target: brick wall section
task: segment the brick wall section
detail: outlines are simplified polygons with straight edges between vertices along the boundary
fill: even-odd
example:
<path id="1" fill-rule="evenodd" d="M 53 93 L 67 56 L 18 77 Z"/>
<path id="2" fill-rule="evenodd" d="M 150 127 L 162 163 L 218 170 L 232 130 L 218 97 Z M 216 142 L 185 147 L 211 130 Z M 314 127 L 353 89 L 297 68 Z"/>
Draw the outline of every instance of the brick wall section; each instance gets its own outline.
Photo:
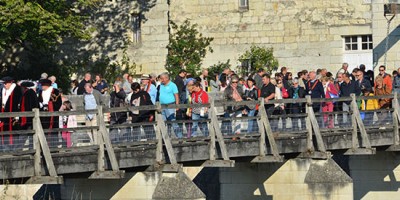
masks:
<path id="1" fill-rule="evenodd" d="M 297 69 L 313 67 L 332 67 L 337 68 L 342 62 L 342 56 L 343 48 L 342 35 L 361 34 L 371 34 L 371 4 L 363 4 L 364 0 L 341 1 L 337 0 L 332 1 L 328 0 L 315 1 L 311 0 L 300 1 L 254 0 L 249 1 L 249 10 L 245 12 L 239 12 L 237 0 L 228 0 L 220 1 L 206 0 L 192 1 L 178 0 L 171 2 L 171 19 L 180 22 L 187 18 L 195 23 L 199 24 L 200 30 L 204 35 L 216 38 L 212 44 L 215 52 L 207 56 L 203 66 L 208 66 L 217 62 L 229 59 L 235 64 L 240 54 L 244 52 L 252 44 L 275 48 L 276 55 L 282 65 L 286 65 Z"/>

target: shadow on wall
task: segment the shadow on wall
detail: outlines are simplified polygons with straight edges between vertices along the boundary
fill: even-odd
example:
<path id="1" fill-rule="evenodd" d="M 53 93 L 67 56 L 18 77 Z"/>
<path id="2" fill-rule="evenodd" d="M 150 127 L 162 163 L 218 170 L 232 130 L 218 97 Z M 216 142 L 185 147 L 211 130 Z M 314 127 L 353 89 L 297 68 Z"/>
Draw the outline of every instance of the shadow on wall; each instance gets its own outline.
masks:
<path id="1" fill-rule="evenodd" d="M 219 179 L 220 181 L 220 198 L 216 198 L 225 200 L 232 199 L 271 200 L 273 199 L 273 195 L 269 187 L 273 185 L 265 185 L 265 181 L 274 175 L 285 163 L 252 164 L 248 163 L 238 163 L 237 161 L 235 168 L 223 168 L 219 169 L 220 175 Z M 282 181 L 288 181 L 288 180 L 282 177 Z M 207 193 L 207 199 L 211 199 L 208 195 Z"/>
<path id="2" fill-rule="evenodd" d="M 377 154 L 369 156 L 354 156 L 350 157 L 350 162 L 351 176 L 353 180 L 354 194 L 354 199 L 378 199 L 383 197 L 384 194 L 386 199 L 399 199 L 400 179 L 400 155 L 393 152 L 377 152 Z"/>
<path id="3" fill-rule="evenodd" d="M 388 46 L 388 51 L 397 43 L 400 37 L 400 25 L 399 25 L 392 31 L 389 34 L 389 35 L 384 38 L 373 50 L 373 56 L 374 54 L 373 62 L 375 63 L 379 60 L 385 55 L 386 49 L 386 38 L 389 37 Z"/>
<path id="4" fill-rule="evenodd" d="M 87 27 L 93 28 L 94 30 L 92 37 L 89 41 L 80 41 L 72 39 L 65 39 L 64 44 L 59 47 L 57 57 L 69 64 L 77 66 L 82 66 L 77 68 L 78 75 L 83 75 L 86 71 L 90 71 L 94 66 L 111 64 L 115 61 L 119 61 L 122 59 L 116 55 L 121 54 L 128 45 L 132 45 L 132 40 L 135 29 L 134 20 L 134 16 L 138 16 L 141 22 L 145 23 L 147 20 L 146 14 L 156 5 L 157 0 L 139 0 L 137 1 L 106 1 L 106 3 L 91 13 Z M 128 54 L 133 54 L 136 52 L 128 52 Z"/>

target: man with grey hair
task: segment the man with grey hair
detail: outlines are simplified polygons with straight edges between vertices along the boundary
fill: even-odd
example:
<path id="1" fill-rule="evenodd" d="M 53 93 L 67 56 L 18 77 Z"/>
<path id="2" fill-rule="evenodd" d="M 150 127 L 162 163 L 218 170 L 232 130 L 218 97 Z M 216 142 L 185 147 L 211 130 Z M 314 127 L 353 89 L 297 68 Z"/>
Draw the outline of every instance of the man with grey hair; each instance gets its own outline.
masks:
<path id="1" fill-rule="evenodd" d="M 97 108 L 97 106 L 103 105 L 101 95 L 102 94 L 98 91 L 93 89 L 92 84 L 87 82 L 84 86 L 85 92 L 83 95 L 84 102 L 83 100 L 85 110 L 93 110 Z M 98 126 L 97 123 L 96 115 L 94 114 L 87 114 L 85 118 L 86 127 L 87 126 Z M 92 129 L 87 132 L 89 137 L 92 144 L 98 144 L 98 138 L 97 131 L 96 129 Z"/>
<path id="2" fill-rule="evenodd" d="M 161 105 L 179 104 L 179 92 L 177 87 L 176 84 L 171 81 L 168 73 L 161 73 L 160 78 L 161 84 L 157 87 L 158 93 L 157 97 L 157 101 L 159 101 Z M 176 111 L 179 109 L 163 109 L 162 112 L 162 116 L 164 121 L 175 121 L 176 119 Z M 181 128 L 175 123 L 173 124 L 172 124 L 175 133 L 178 138 L 182 138 L 183 137 L 182 132 L 182 128 Z"/>
<path id="3" fill-rule="evenodd" d="M 342 64 L 342 68 L 340 69 L 339 70 L 336 75 L 336 77 L 337 77 L 339 73 L 346 74 L 344 73 L 349 73 L 348 68 L 349 64 L 348 66 L 348 62 L 347 64 L 346 62 Z"/>

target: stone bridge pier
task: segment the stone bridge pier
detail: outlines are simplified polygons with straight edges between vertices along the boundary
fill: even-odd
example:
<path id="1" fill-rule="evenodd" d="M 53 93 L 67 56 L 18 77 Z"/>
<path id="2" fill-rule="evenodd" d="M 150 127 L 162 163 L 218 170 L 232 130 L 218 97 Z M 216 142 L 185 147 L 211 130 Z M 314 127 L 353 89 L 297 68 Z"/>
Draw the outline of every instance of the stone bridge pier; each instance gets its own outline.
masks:
<path id="1" fill-rule="evenodd" d="M 57 199 L 136 199 L 140 200 L 151 199 L 222 199 L 233 200 L 269 199 L 273 200 L 300 199 L 310 200 L 319 199 L 345 200 L 356 199 L 397 199 L 400 194 L 400 154 L 393 152 L 378 151 L 376 155 L 360 155 L 346 157 L 337 162 L 333 159 L 321 160 L 298 158 L 289 159 L 281 163 L 262 163 L 256 164 L 237 160 L 235 166 L 230 168 L 183 167 L 178 172 L 146 171 L 142 169 L 134 169 L 127 171 L 124 179 L 88 179 L 89 174 L 77 174 L 64 176 L 64 184 L 56 186 L 42 185 L 19 185 L 7 184 L 0 187 L 0 199 L 39 199 L 44 196 L 55 195 Z"/>

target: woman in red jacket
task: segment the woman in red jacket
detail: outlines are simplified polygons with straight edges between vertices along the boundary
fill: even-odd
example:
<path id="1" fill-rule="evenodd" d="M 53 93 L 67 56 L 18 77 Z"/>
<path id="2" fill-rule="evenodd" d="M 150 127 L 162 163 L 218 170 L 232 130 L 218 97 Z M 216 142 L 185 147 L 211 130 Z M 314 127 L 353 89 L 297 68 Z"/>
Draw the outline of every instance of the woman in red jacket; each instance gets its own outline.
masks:
<path id="1" fill-rule="evenodd" d="M 333 83 L 329 80 L 329 77 L 322 77 L 321 80 L 322 83 L 324 88 L 325 98 L 330 99 L 328 98 L 333 98 L 338 97 L 338 92 L 335 87 Z M 333 128 L 334 126 L 334 116 L 331 114 L 324 114 L 323 116 L 324 126 L 328 128 Z M 329 112 L 333 112 L 334 105 L 333 102 L 326 102 L 322 103 L 322 111 L 325 113 Z"/>
<path id="2" fill-rule="evenodd" d="M 201 87 L 199 82 L 195 82 L 193 86 L 192 99 L 191 103 L 194 104 L 207 104 L 209 103 L 209 99 L 208 95 Z M 192 119 L 193 120 L 203 120 L 208 119 L 208 108 L 206 107 L 197 107 L 195 108 L 191 108 L 188 114 Z M 207 122 L 193 122 L 192 131 L 193 129 L 192 135 L 190 136 L 194 137 L 198 136 L 198 130 L 197 132 L 198 126 L 203 134 L 203 135 L 207 137 L 208 135 Z"/>

